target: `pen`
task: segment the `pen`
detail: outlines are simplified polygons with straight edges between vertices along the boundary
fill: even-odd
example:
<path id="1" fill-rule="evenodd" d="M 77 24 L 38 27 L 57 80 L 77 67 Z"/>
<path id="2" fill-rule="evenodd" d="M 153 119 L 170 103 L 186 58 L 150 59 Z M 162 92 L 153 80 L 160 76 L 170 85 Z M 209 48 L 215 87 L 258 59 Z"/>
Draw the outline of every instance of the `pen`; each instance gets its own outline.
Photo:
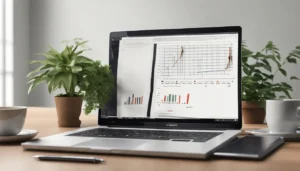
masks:
<path id="1" fill-rule="evenodd" d="M 35 155 L 37 156 L 33 156 L 33 157 L 38 159 L 42 161 L 63 161 L 76 162 L 80 162 L 97 163 L 104 162 L 104 160 L 100 158 L 90 157 L 85 157 L 69 156 L 51 156 L 39 155 Z"/>

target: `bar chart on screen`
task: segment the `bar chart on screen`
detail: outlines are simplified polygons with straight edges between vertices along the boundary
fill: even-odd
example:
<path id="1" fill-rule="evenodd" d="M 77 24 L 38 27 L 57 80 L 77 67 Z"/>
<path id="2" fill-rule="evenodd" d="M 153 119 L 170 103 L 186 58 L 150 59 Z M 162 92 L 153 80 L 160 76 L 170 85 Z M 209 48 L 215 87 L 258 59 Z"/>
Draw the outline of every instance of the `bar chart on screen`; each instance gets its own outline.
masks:
<path id="1" fill-rule="evenodd" d="M 130 95 L 132 96 L 128 96 L 128 98 L 124 101 L 124 105 L 142 105 L 143 103 L 143 96 L 135 96 L 135 94 Z"/>
<path id="2" fill-rule="evenodd" d="M 190 118 L 189 114 L 185 115 L 182 113 L 183 111 L 187 112 L 192 109 L 193 109 L 195 104 L 194 102 L 195 98 L 197 102 L 198 97 L 192 95 L 196 92 L 195 91 L 189 92 L 191 91 L 184 91 L 184 89 L 178 89 L 178 87 L 164 87 L 159 89 L 161 90 L 156 92 L 156 103 L 154 104 L 153 111 L 151 116 L 155 118 L 156 117 L 161 117 L 166 118 L 164 117 L 181 118 Z"/>
<path id="3" fill-rule="evenodd" d="M 169 105 L 169 104 L 182 105 L 186 105 L 190 104 L 190 97 L 191 97 L 189 93 L 183 95 L 177 94 L 167 94 L 163 95 L 160 101 L 160 104 L 164 104 Z"/>

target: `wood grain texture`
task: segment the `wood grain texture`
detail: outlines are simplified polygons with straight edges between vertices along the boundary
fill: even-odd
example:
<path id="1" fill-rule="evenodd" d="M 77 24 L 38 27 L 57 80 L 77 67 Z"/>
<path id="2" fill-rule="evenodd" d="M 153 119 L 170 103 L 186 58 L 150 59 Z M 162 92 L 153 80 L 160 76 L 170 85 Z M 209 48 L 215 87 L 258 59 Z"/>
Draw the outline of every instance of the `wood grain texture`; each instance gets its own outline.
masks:
<path id="1" fill-rule="evenodd" d="M 276 170 L 280 171 L 291 170 L 300 170 L 300 143 L 286 143 L 283 147 L 263 161 L 248 161 L 223 159 L 199 160 L 176 159 L 160 158 L 140 157 L 126 156 L 85 154 L 73 153 L 46 152 L 44 151 L 24 151 L 20 145 L 21 144 L 0 145 L 0 171 L 12 171 L 16 170 L 25 171 L 78 171 L 82 170 L 89 171 L 106 171 L 110 170 L 135 171 L 148 171 L 153 170 L 157 171 L 164 170 L 162 171 L 170 170 L 175 171 L 179 170 L 192 171 L 215 171 L 219 170 L 226 171 L 231 171 L 238 170 L 247 171 L 262 170 L 267 171 Z M 24 128 L 29 129 L 35 129 L 39 131 L 37 138 L 67 131 L 74 129 L 75 128 L 59 128 L 57 125 L 57 121 L 56 110 L 53 108 L 29 108 Z M 64 155 L 87 156 L 94 156 L 106 159 L 106 163 L 102 164 L 68 163 L 69 162 L 52 162 L 38 161 L 32 158 L 33 155 Z M 97 115 L 92 115 L 88 116 L 82 115 L 80 119 L 82 120 L 82 127 L 93 126 L 97 125 Z M 244 129 L 265 127 L 265 125 L 246 125 Z"/>

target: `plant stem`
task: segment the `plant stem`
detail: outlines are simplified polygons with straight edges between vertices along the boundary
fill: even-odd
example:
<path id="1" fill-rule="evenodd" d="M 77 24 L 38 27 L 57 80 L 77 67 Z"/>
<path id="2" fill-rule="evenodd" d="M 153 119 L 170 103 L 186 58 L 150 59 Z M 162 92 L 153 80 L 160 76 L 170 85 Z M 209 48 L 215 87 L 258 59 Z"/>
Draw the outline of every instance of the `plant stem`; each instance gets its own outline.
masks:
<path id="1" fill-rule="evenodd" d="M 70 89 L 68 92 L 67 88 L 64 87 L 66 94 L 68 97 L 73 97 L 75 93 L 73 88 L 72 85 Z"/>
<path id="2" fill-rule="evenodd" d="M 285 59 L 282 63 L 280 67 L 278 67 L 278 69 L 274 72 L 272 81 L 274 84 L 274 78 L 277 73 L 282 67 L 286 62 L 287 58 L 285 58 Z"/>
<path id="3" fill-rule="evenodd" d="M 73 97 L 74 97 L 74 93 L 75 94 L 73 86 L 71 84 L 70 91 L 70 96 Z"/>
<path id="4" fill-rule="evenodd" d="M 285 58 L 285 59 L 282 63 L 280 67 L 278 67 L 278 68 L 273 74 L 272 83 L 274 83 L 274 80 L 275 76 L 277 73 L 282 67 L 286 62 L 287 58 Z M 272 54 L 275 58 L 276 61 L 276 57 L 274 52 L 272 49 Z M 265 54 L 267 55 L 267 49 Z"/>

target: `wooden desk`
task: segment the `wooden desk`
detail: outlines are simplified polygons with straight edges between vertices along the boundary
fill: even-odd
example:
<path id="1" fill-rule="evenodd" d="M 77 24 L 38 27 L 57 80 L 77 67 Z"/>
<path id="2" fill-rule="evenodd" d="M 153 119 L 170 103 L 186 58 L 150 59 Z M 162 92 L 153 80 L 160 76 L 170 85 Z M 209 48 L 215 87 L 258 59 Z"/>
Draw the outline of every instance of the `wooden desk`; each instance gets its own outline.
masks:
<path id="1" fill-rule="evenodd" d="M 198 160 L 176 159 L 142 157 L 108 155 L 104 155 L 69 153 L 34 151 L 23 151 L 22 147 L 18 144 L 12 145 L 0 145 L 0 171 L 21 171 L 25 170 L 32 171 L 65 171 L 69 170 L 76 171 L 82 170 L 89 171 L 98 170 L 96 171 L 117 170 L 140 171 L 153 170 L 157 171 L 164 170 L 170 170 L 175 171 L 180 170 L 191 171 L 195 170 L 200 171 L 220 170 L 224 171 L 229 170 L 239 170 L 243 171 L 248 170 L 262 170 L 266 171 L 275 170 L 281 171 L 290 170 L 300 170 L 300 143 L 286 143 L 284 146 L 264 161 L 243 161 L 239 160 L 215 159 L 206 161 Z M 73 128 L 58 128 L 57 123 L 56 112 L 54 108 L 29 108 L 24 128 L 31 129 L 35 129 L 39 131 L 37 138 L 71 130 Z M 79 163 L 57 162 L 50 162 L 38 161 L 32 158 L 33 155 L 43 155 L 41 154 L 56 155 L 65 155 L 85 156 L 87 155 L 104 158 L 107 162 L 104 164 L 91 164 Z M 97 116 L 89 116 L 81 115 L 82 127 L 93 126 L 97 125 Z M 266 125 L 248 125 L 246 127 L 262 127 Z"/>

